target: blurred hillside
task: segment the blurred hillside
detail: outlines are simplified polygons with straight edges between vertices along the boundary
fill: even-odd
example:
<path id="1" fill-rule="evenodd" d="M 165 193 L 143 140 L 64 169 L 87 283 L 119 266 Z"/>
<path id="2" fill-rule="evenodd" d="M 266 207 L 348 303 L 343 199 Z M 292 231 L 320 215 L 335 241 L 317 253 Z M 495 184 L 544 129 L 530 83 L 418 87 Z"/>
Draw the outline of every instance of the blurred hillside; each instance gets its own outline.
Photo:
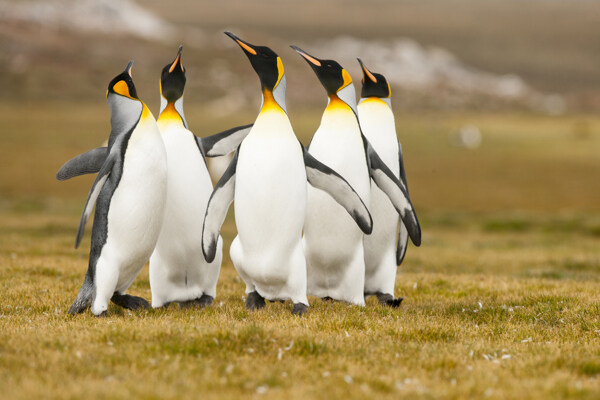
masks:
<path id="1" fill-rule="evenodd" d="M 104 89 L 108 81 L 123 68 L 129 59 L 135 59 L 134 76 L 139 93 L 155 110 L 158 104 L 157 82 L 161 68 L 172 59 L 179 43 L 184 43 L 184 62 L 188 71 L 187 102 L 204 104 L 210 112 L 224 115 L 238 110 L 258 107 L 257 80 L 241 52 L 221 31 L 229 29 L 252 42 L 270 46 L 283 57 L 288 77 L 288 100 L 295 107 L 302 108 L 325 105 L 325 95 L 313 73 L 287 45 L 296 44 L 322 58 L 337 58 L 358 81 L 361 73 L 354 57 L 360 56 L 370 68 L 388 75 L 394 90 L 394 102 L 405 110 L 473 110 L 522 109 L 554 114 L 600 110 L 600 15 L 597 2 L 578 0 L 566 2 L 555 0 L 517 1 L 438 0 L 424 1 L 309 1 L 270 0 L 258 2 L 222 0 L 217 8 L 213 2 L 188 0 L 135 2 L 131 0 L 5 0 L 0 2 L 0 101 L 81 101 L 99 105 L 104 102 Z"/>

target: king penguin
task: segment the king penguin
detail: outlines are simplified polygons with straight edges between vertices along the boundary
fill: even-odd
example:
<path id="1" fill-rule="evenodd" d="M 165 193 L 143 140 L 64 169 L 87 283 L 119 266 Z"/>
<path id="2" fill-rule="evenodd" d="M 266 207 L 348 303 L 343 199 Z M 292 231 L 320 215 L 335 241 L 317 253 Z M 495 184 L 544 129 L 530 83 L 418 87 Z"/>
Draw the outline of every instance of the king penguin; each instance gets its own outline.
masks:
<path id="1" fill-rule="evenodd" d="M 203 251 L 208 262 L 214 259 L 218 243 L 218 234 L 230 204 L 235 199 L 235 216 L 238 233 L 230 248 L 230 255 L 236 269 L 246 284 L 246 309 L 253 310 L 265 307 L 265 300 L 291 300 L 294 304 L 292 314 L 303 315 L 308 307 L 306 292 L 306 262 L 301 240 L 306 208 L 307 183 L 327 191 L 351 214 L 357 224 L 368 233 L 372 228 L 372 221 L 366 206 L 350 185 L 337 173 L 308 154 L 296 137 L 287 114 L 285 101 L 286 81 L 283 64 L 280 57 L 268 47 L 253 45 L 230 33 L 226 32 L 243 50 L 260 79 L 263 98 L 261 108 L 253 127 L 236 152 L 227 170 L 217 184 L 208 204 L 203 230 Z"/>
<path id="2" fill-rule="evenodd" d="M 181 45 L 175 59 L 163 68 L 160 82 L 161 108 L 157 123 L 163 139 L 167 153 L 168 177 L 165 217 L 156 247 L 150 259 L 150 283 L 152 294 L 152 307 L 160 307 L 176 301 L 182 306 L 193 305 L 203 307 L 211 304 L 216 294 L 216 288 L 222 260 L 222 238 L 218 238 L 216 257 L 210 264 L 205 261 L 201 250 L 202 229 L 206 207 L 213 188 L 204 153 L 215 155 L 216 148 L 208 148 L 207 143 L 193 134 L 189 129 L 183 111 L 183 99 L 186 80 L 186 72 L 182 62 L 182 47 Z M 221 152 L 229 152 L 234 150 L 249 131 L 250 126 L 246 125 L 221 136 L 221 146 L 228 147 Z"/>
<path id="3" fill-rule="evenodd" d="M 335 170 L 349 182 L 365 203 L 369 204 L 371 196 L 371 179 L 384 191 L 407 225 L 413 241 L 420 244 L 420 228 L 416 214 L 404 186 L 381 159 L 362 133 L 357 116 L 355 90 L 350 75 L 340 64 L 333 60 L 319 59 L 295 46 L 291 46 L 307 61 L 326 90 L 328 97 L 328 104 L 323 114 L 320 125 L 309 144 L 309 153 Z M 303 239 L 307 261 L 308 293 L 318 297 L 344 301 L 358 305 L 364 305 L 365 266 L 363 234 L 352 222 L 331 200 L 320 192 L 309 188 L 307 213 Z"/>
<path id="4" fill-rule="evenodd" d="M 132 60 L 123 72 L 115 77 L 108 85 L 107 98 L 111 115 L 111 130 L 105 159 L 91 188 L 80 222 L 75 247 L 80 244 L 86 222 L 95 204 L 95 214 L 92 232 L 89 264 L 85 279 L 75 301 L 69 310 L 70 314 L 80 313 L 91 306 L 92 313 L 97 316 L 105 314 L 110 299 L 116 304 L 129 309 L 148 308 L 149 304 L 145 299 L 124 294 L 148 260 L 156 244 L 163 220 L 167 186 L 167 155 L 155 119 L 147 107 L 138 97 L 131 75 Z"/>
<path id="5" fill-rule="evenodd" d="M 401 264 L 405 255 L 408 242 L 408 232 L 402 221 L 398 219 L 398 214 L 383 191 L 372 183 L 371 188 L 370 208 L 374 222 L 374 228 L 372 234 L 364 237 L 365 259 L 365 295 L 375 295 L 381 304 L 396 307 L 400 305 L 402 298 L 394 299 L 394 290 L 397 266 Z M 383 75 L 370 71 L 358 58 L 363 74 L 361 96 L 357 109 L 362 131 L 373 147 L 393 173 L 405 185 L 408 194 L 408 188 L 402 153 L 402 147 L 397 138 L 394 117 L 391 105 L 391 89 L 386 79 Z M 398 230 L 397 247 L 396 245 L 396 234 Z"/>

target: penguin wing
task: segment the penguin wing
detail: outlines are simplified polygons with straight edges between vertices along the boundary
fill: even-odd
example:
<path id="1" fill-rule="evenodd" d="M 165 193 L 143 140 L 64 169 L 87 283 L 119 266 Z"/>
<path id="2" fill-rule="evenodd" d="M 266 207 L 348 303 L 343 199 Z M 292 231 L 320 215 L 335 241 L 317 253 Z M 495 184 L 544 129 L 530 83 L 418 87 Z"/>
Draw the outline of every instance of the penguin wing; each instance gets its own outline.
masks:
<path id="1" fill-rule="evenodd" d="M 207 205 L 202 233 L 202 251 L 207 262 L 212 262 L 215 257 L 219 233 L 226 216 L 228 209 L 234 198 L 236 170 L 239 148 L 235 153 L 227 169 L 216 185 L 212 193 Z"/>
<path id="2" fill-rule="evenodd" d="M 99 147 L 83 153 L 67 161 L 59 170 L 56 175 L 56 180 L 63 181 L 84 174 L 95 173 L 99 171 L 104 163 L 108 155 L 108 147 Z"/>
<path id="3" fill-rule="evenodd" d="M 251 130 L 253 124 L 249 124 L 247 125 L 239 126 L 210 136 L 201 138 L 196 137 L 196 140 L 200 149 L 206 157 L 213 157 L 222 156 L 230 153 L 236 149 Z"/>
<path id="4" fill-rule="evenodd" d="M 381 159 L 368 141 L 364 135 L 362 136 L 368 164 L 371 177 L 375 183 L 388 197 L 391 201 L 393 205 L 399 213 L 404 225 L 407 229 L 411 241 L 418 247 L 421 242 L 421 228 L 416 213 L 412 204 L 405 186 L 393 173 Z"/>
<path id="5" fill-rule="evenodd" d="M 100 193 L 109 176 L 116 158 L 115 156 L 109 156 L 102 166 L 90 190 L 80 221 L 75 244 L 75 248 L 78 248 L 84 232 L 85 225 Z"/>
<path id="6" fill-rule="evenodd" d="M 408 233 L 407 229 L 401 219 L 400 220 L 398 238 L 396 254 L 396 265 L 401 265 L 406 253 L 408 241 Z M 403 159 L 402 148 L 401 144 L 398 140 L 399 152 L 399 163 L 400 179 L 406 188 L 407 194 L 409 193 Z"/>
<path id="7" fill-rule="evenodd" d="M 366 206 L 360 197 L 346 180 L 334 170 L 319 161 L 315 158 L 301 145 L 303 152 L 308 182 L 314 187 L 322 190 L 326 192 L 348 212 L 362 231 L 366 234 L 372 233 L 372 218 L 370 213 Z"/>

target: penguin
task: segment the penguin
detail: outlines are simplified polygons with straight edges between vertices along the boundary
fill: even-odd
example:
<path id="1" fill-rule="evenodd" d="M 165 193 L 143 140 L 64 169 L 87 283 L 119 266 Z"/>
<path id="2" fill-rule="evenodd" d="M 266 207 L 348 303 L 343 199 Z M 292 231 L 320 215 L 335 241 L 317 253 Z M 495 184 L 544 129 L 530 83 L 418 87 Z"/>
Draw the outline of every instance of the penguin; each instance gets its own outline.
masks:
<path id="1" fill-rule="evenodd" d="M 394 293 L 396 269 L 403 261 L 408 242 L 408 232 L 394 208 L 383 191 L 371 182 L 370 210 L 374 221 L 374 228 L 372 234 L 364 237 L 365 267 L 365 281 L 364 288 L 365 296 L 375 295 L 381 304 L 396 307 L 400 305 L 402 298 L 394 299 Z M 402 153 L 402 146 L 397 138 L 394 117 L 391 105 L 391 89 L 385 77 L 379 73 L 371 72 L 364 64 L 360 58 L 357 58 L 363 72 L 361 97 L 357 107 L 358 116 L 363 133 L 378 154 L 394 174 L 403 184 L 408 194 L 408 188 Z M 398 230 L 398 237 L 396 243 L 396 234 Z"/>
<path id="2" fill-rule="evenodd" d="M 415 244 L 420 244 L 421 229 L 416 214 L 404 186 L 382 160 L 363 134 L 358 120 L 354 85 L 348 72 L 336 61 L 316 58 L 298 47 L 290 46 L 307 61 L 326 90 L 328 97 L 328 104 L 323 114 L 320 125 L 310 142 L 308 150 L 312 156 L 331 167 L 347 180 L 366 204 L 370 204 L 371 192 L 371 179 L 380 187 L 400 214 L 408 229 L 408 233 Z M 365 264 L 363 240 L 364 235 L 331 200 L 318 191 L 309 188 L 306 219 L 303 241 L 307 260 L 308 294 L 323 298 L 343 301 L 364 307 Z"/>
<path id="3" fill-rule="evenodd" d="M 109 300 L 120 306 L 130 309 L 149 308 L 146 299 L 124 294 L 148 260 L 156 244 L 162 223 L 167 187 L 167 155 L 155 119 L 145 104 L 138 98 L 131 74 L 132 60 L 123 72 L 110 81 L 107 92 L 107 98 L 111 115 L 111 131 L 106 150 L 107 154 L 89 193 L 81 218 L 74 247 L 79 247 L 87 219 L 96 204 L 88 268 L 85 279 L 76 299 L 69 310 L 70 315 L 80 313 L 91 307 L 93 315 L 100 316 L 106 313 Z"/>
<path id="4" fill-rule="evenodd" d="M 165 217 L 156 247 L 150 258 L 150 283 L 152 295 L 152 306 L 156 308 L 175 302 L 182 306 L 193 305 L 203 307 L 211 304 L 216 295 L 216 288 L 222 260 L 222 238 L 218 238 L 216 258 L 208 264 L 203 256 L 201 248 L 202 228 L 208 200 L 213 190 L 213 186 L 204 154 L 205 149 L 202 140 L 198 138 L 189 130 L 183 111 L 183 100 L 186 77 L 185 69 L 182 63 L 182 46 L 180 46 L 175 59 L 163 68 L 160 82 L 161 108 L 157 123 L 163 139 L 167 153 L 168 177 Z M 235 135 L 228 136 L 226 153 L 234 150 L 249 131 L 250 125 L 246 125 L 235 131 Z"/>
<path id="5" fill-rule="evenodd" d="M 337 173 L 311 156 L 296 137 L 287 114 L 285 98 L 286 82 L 283 64 L 280 57 L 268 47 L 252 45 L 229 32 L 224 32 L 241 47 L 260 79 L 262 95 L 262 102 L 258 116 L 251 130 L 236 151 L 229 166 L 215 187 L 208 204 L 203 229 L 203 252 L 208 263 L 213 260 L 218 249 L 218 235 L 231 202 L 235 199 L 234 208 L 238 233 L 230 248 L 230 255 L 235 268 L 246 284 L 246 309 L 253 310 L 263 308 L 266 300 L 291 300 L 293 304 L 292 314 L 303 315 L 309 305 L 306 293 L 306 263 L 301 238 L 305 217 L 307 193 L 307 183 L 325 191 L 343 206 L 364 232 L 372 231 L 372 220 L 367 208 L 353 188 Z"/>

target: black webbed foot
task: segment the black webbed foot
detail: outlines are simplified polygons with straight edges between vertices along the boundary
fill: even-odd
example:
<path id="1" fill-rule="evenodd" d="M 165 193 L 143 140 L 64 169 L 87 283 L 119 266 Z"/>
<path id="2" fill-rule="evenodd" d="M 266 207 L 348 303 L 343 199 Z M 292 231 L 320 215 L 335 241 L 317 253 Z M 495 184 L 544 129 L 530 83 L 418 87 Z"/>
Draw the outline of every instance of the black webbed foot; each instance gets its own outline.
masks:
<path id="1" fill-rule="evenodd" d="M 203 294 L 202 296 L 194 300 L 195 305 L 201 307 L 199 308 L 203 308 L 212 305 L 214 299 L 213 297 L 209 295 Z"/>
<path id="2" fill-rule="evenodd" d="M 126 294 L 120 294 L 117 292 L 115 292 L 110 300 L 115 304 L 126 309 L 133 310 L 146 309 L 150 309 L 150 304 L 143 298 Z"/>
<path id="3" fill-rule="evenodd" d="M 264 298 L 257 292 L 255 291 L 249 293 L 245 303 L 246 307 L 247 310 L 251 310 L 252 311 L 260 309 L 264 307 L 265 307 L 265 302 Z"/>
<path id="4" fill-rule="evenodd" d="M 305 314 L 306 314 L 308 307 L 305 305 L 301 303 L 294 303 L 293 309 L 292 312 L 293 315 L 302 316 Z"/>
<path id="5" fill-rule="evenodd" d="M 380 304 L 388 306 L 394 308 L 396 308 L 400 306 L 404 298 L 400 297 L 395 299 L 391 294 L 377 293 L 375 294 Z"/>

